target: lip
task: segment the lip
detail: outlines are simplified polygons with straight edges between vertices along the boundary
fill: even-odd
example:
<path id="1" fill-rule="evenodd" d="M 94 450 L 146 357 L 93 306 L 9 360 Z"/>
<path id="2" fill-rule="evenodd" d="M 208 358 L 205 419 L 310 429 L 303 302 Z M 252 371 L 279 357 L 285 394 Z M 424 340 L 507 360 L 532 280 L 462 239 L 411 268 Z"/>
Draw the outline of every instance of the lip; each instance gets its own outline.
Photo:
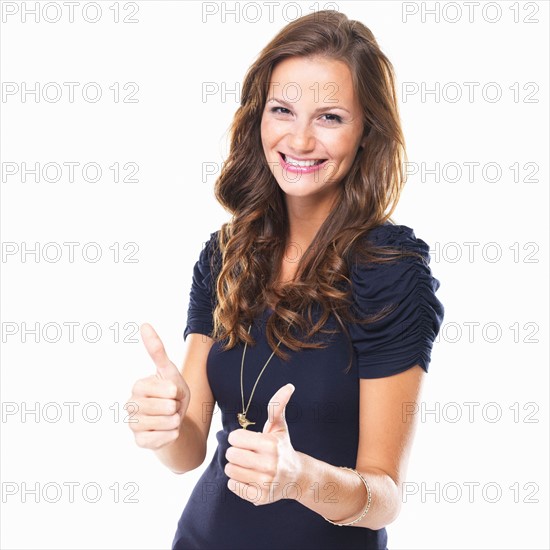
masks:
<path id="1" fill-rule="evenodd" d="M 315 172 L 325 166 L 329 159 L 325 159 L 322 163 L 315 165 L 306 167 L 302 167 L 291 164 L 285 161 L 282 153 L 278 152 L 279 157 L 281 165 L 283 169 L 294 173 L 307 174 Z M 316 160 L 314 159 L 295 159 L 298 160 Z"/>

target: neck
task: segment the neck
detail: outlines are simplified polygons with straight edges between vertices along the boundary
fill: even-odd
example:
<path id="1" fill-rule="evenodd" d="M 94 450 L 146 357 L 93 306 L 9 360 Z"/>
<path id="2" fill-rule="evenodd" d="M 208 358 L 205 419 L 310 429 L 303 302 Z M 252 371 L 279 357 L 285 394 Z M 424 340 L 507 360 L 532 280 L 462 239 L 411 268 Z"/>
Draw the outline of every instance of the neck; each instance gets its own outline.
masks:
<path id="1" fill-rule="evenodd" d="M 296 252 L 303 253 L 313 240 L 319 229 L 331 212 L 336 200 L 336 196 L 332 195 L 320 200 L 316 197 L 290 197 L 285 194 L 289 226 L 289 240 L 287 245 L 291 247 L 298 247 Z"/>

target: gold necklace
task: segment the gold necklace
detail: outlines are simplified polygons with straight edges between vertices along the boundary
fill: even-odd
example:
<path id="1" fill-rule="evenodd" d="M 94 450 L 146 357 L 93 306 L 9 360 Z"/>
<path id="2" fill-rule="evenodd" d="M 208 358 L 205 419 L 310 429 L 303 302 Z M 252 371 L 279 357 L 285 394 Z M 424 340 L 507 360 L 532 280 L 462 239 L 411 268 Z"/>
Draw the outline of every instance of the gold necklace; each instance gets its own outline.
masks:
<path id="1" fill-rule="evenodd" d="M 244 361 L 247 345 L 246 341 L 245 344 L 242 358 L 241 369 L 241 388 L 242 402 L 243 412 L 237 414 L 237 418 L 239 423 L 242 428 L 247 429 L 248 425 L 251 425 L 257 423 L 249 421 L 246 417 L 246 414 L 250 405 L 256 386 L 260 378 L 275 352 L 274 350 L 262 369 L 253 387 L 246 409 L 245 410 L 244 403 L 243 378 Z M 251 326 L 249 324 L 248 332 L 250 335 Z M 278 348 L 281 342 L 280 339 L 277 348 Z"/>

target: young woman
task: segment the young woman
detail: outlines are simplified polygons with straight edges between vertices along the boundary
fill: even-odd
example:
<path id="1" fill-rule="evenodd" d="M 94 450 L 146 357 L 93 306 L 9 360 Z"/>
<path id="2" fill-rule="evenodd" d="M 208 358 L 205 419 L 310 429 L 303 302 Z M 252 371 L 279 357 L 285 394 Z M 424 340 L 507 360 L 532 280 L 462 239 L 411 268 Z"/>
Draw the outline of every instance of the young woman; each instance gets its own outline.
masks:
<path id="1" fill-rule="evenodd" d="M 391 64 L 380 50 L 371 32 L 362 24 L 334 11 L 321 11 L 291 22 L 266 46 L 247 73 L 232 128 L 230 153 L 214 189 L 217 198 L 233 217 L 211 234 L 195 265 L 185 332 L 186 350 L 182 372 L 167 358 L 161 341 L 149 324 L 142 325 L 142 339 L 157 367 L 157 375 L 136 382 L 130 401 L 138 403 L 137 424 L 130 424 L 138 445 L 155 450 L 162 463 L 179 474 L 198 468 L 205 460 L 207 437 L 216 405 L 221 410 L 223 429 L 217 433 L 217 451 L 193 491 L 179 521 L 173 543 L 173 549 L 386 549 L 386 526 L 397 518 L 416 421 L 407 414 L 418 400 L 424 372 L 428 370 L 432 346 L 443 319 L 444 307 L 434 294 L 440 285 L 429 269 L 429 246 L 408 227 L 390 220 L 404 184 L 402 165 L 405 155 Z"/>

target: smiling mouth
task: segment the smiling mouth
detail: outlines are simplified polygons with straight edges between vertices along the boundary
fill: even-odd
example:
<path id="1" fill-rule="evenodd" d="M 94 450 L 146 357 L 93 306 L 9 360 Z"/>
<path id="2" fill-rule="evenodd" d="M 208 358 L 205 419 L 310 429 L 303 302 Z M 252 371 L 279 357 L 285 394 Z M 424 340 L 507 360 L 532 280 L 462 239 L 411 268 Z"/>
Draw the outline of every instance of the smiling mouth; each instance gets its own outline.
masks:
<path id="1" fill-rule="evenodd" d="M 295 166 L 305 168 L 319 165 L 327 161 L 329 159 L 321 159 L 313 160 L 315 159 L 307 160 L 301 160 L 295 159 L 280 152 L 278 152 L 283 161 L 291 166 Z"/>

